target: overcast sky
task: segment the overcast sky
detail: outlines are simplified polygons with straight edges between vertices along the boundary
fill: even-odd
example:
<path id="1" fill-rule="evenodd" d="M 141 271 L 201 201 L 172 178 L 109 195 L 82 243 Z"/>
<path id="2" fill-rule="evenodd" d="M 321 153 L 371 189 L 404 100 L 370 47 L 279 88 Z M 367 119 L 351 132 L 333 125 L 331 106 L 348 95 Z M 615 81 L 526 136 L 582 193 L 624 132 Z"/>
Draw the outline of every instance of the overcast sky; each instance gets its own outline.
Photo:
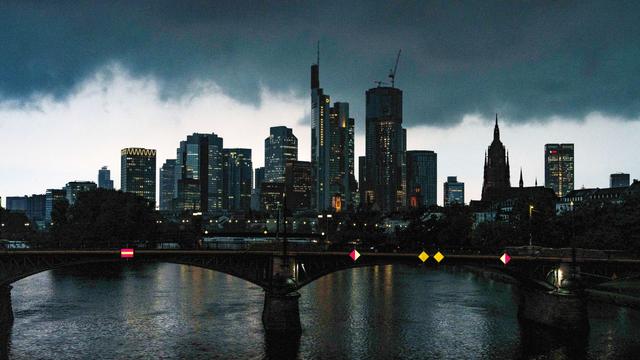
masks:
<path id="1" fill-rule="evenodd" d="M 491 142 L 493 114 L 500 113 L 503 140 L 510 153 L 513 186 L 522 165 L 526 184 L 544 183 L 543 146 L 551 141 L 576 143 L 576 187 L 607 187 L 609 173 L 623 171 L 640 178 L 640 80 L 640 4 L 617 2 L 413 2 L 368 0 L 348 2 L 176 2 L 87 2 L 80 6 L 77 1 L 49 3 L 3 0 L 0 8 L 0 197 L 39 193 L 74 180 L 96 180 L 98 168 L 108 164 L 119 187 L 119 149 L 133 145 L 158 149 L 158 166 L 174 155 L 178 142 L 193 132 L 214 132 L 223 137 L 226 147 L 252 147 L 254 167 L 264 164 L 264 141 L 270 126 L 285 125 L 295 128 L 301 160 L 310 159 L 309 67 L 315 60 L 315 42 L 320 40 L 321 85 L 334 101 L 349 101 L 357 130 L 356 155 L 364 154 L 364 92 L 378 80 L 385 80 L 399 48 L 403 49 L 395 84 L 404 91 L 404 123 L 408 130 L 408 149 L 434 149 L 438 154 L 438 201 L 442 203 L 442 183 L 448 175 L 456 175 L 467 184 L 467 201 L 480 197 L 484 150 Z"/>

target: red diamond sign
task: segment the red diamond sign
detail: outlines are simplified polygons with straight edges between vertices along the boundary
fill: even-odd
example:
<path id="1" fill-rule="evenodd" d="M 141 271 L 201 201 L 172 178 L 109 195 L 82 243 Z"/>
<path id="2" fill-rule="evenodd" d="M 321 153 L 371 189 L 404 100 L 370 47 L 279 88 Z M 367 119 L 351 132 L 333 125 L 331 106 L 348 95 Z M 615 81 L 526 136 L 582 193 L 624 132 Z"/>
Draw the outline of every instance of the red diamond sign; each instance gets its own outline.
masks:
<path id="1" fill-rule="evenodd" d="M 505 252 L 500 258 L 500 262 L 501 261 L 505 264 L 503 265 L 507 265 L 511 259 L 511 258 L 508 253 Z"/>
<path id="2" fill-rule="evenodd" d="M 349 255 L 352 259 L 355 262 L 360 256 L 359 252 L 358 251 L 354 249 L 353 251 L 349 253 Z"/>

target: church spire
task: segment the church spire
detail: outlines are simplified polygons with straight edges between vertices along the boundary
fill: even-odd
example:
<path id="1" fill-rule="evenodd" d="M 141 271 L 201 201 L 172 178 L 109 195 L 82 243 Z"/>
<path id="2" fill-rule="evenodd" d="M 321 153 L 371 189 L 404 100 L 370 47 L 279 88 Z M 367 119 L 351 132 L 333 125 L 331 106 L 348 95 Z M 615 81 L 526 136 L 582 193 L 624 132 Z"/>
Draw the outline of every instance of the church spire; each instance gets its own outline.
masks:
<path id="1" fill-rule="evenodd" d="M 519 187 L 521 188 L 525 187 L 524 186 L 523 180 L 522 167 L 520 168 L 520 172 Z"/>
<path id="2" fill-rule="evenodd" d="M 498 114 L 496 113 L 495 123 L 494 130 L 494 141 L 499 141 L 500 139 L 500 135 L 498 123 Z"/>

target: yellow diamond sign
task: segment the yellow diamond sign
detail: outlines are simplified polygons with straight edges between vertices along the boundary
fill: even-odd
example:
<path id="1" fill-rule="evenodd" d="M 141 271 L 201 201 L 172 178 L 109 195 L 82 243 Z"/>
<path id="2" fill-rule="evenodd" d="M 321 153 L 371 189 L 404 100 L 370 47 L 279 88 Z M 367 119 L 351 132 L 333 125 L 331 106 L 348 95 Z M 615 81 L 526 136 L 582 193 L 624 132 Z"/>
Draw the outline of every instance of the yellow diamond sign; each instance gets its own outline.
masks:
<path id="1" fill-rule="evenodd" d="M 429 258 L 429 256 L 426 252 L 422 251 L 420 255 L 418 256 L 421 261 L 424 262 Z"/>
<path id="2" fill-rule="evenodd" d="M 442 261 L 444 259 L 444 255 L 440 252 L 437 252 L 434 256 L 434 258 L 438 263 Z"/>

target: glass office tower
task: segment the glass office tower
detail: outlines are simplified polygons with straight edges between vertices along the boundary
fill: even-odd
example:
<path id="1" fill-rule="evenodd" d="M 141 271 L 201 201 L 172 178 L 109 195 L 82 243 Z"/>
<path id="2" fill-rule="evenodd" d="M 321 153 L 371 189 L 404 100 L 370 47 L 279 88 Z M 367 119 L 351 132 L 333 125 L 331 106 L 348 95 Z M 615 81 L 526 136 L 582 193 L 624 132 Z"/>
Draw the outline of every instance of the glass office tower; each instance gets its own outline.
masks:
<path id="1" fill-rule="evenodd" d="M 551 188 L 559 198 L 574 190 L 574 144 L 545 144 L 545 187 Z"/>
<path id="2" fill-rule="evenodd" d="M 156 150 L 152 149 L 136 148 L 126 148 L 121 150 L 121 191 L 126 192 L 133 193 L 146 199 L 155 206 L 156 198 Z"/>

